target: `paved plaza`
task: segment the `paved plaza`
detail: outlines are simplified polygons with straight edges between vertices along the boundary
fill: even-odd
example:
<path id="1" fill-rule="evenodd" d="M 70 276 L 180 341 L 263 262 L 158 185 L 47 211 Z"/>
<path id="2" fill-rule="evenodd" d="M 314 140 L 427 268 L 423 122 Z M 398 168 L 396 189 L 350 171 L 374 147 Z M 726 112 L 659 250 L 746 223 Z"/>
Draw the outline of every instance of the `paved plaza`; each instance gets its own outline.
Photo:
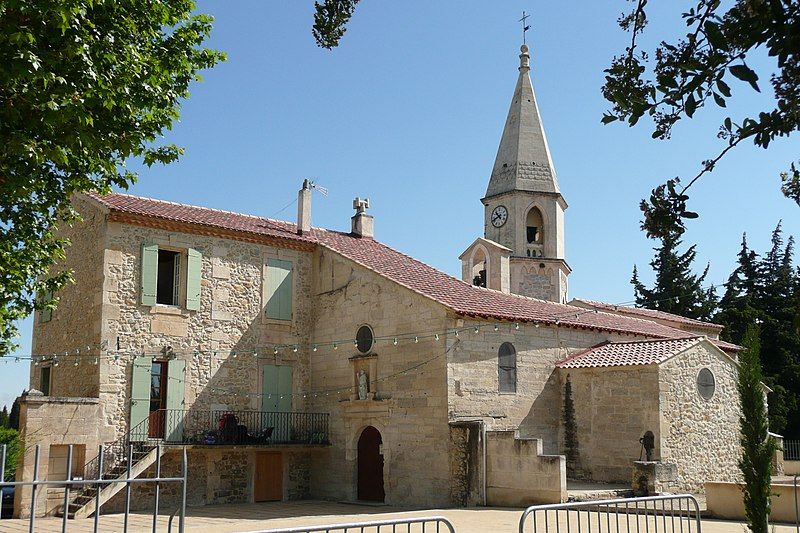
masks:
<path id="1" fill-rule="evenodd" d="M 390 519 L 403 517 L 444 516 L 454 524 L 457 533 L 517 533 L 521 509 L 501 508 L 438 509 L 412 510 L 386 506 L 372 506 L 310 501 L 207 506 L 188 509 L 186 531 L 193 533 L 219 533 L 250 532 L 270 529 L 301 526 Z M 726 533 L 747 531 L 743 523 L 705 519 L 703 523 L 703 533 Z M 136 513 L 129 517 L 129 533 L 152 532 L 152 515 Z M 123 528 L 123 514 L 112 514 L 101 517 L 99 531 L 119 533 Z M 28 522 L 24 520 L 1 520 L 0 533 L 22 533 L 28 531 Z M 50 533 L 60 532 L 61 519 L 37 519 L 35 532 Z M 68 529 L 69 533 L 92 533 L 93 519 L 69 520 Z M 776 533 L 788 533 L 796 531 L 794 526 L 779 525 L 775 527 Z M 157 531 L 166 532 L 168 516 L 160 516 Z M 177 520 L 172 528 L 177 532 Z M 562 526 L 559 531 L 568 531 Z"/>

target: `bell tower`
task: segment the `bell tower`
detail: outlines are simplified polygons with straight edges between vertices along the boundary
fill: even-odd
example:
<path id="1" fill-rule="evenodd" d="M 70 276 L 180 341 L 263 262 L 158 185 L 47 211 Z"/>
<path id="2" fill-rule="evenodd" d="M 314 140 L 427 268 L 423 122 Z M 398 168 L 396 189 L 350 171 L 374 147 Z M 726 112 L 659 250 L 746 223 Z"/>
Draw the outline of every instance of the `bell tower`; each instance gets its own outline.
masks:
<path id="1" fill-rule="evenodd" d="M 511 293 L 563 303 L 567 302 L 567 281 L 571 270 L 565 260 L 564 239 L 564 215 L 567 205 L 560 191 L 530 77 L 530 57 L 528 47 L 524 43 L 520 49 L 519 75 L 486 193 L 482 201 L 485 208 L 485 239 L 511 250 L 509 261 L 509 287 Z"/>

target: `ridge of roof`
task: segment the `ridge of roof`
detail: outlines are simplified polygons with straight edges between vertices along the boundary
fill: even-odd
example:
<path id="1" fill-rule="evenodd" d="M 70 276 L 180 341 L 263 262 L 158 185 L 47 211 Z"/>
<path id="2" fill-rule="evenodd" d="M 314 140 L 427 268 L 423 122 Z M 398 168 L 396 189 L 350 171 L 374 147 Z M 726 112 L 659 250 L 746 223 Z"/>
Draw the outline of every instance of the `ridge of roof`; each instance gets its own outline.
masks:
<path id="1" fill-rule="evenodd" d="M 573 300 L 588 305 L 627 314 L 646 316 L 668 320 L 714 331 L 721 331 L 725 327 L 715 323 L 687 317 L 663 311 L 644 308 L 635 307 L 627 305 L 616 304 L 581 298 L 573 298 Z"/>

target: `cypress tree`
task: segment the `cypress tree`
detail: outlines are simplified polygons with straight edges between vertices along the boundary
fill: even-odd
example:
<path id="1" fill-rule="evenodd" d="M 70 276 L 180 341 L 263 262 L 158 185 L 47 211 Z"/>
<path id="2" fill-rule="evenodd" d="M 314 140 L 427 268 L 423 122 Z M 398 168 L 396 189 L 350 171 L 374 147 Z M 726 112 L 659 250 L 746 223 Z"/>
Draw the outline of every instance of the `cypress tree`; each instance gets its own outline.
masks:
<path id="1" fill-rule="evenodd" d="M 19 397 L 13 401 L 11 410 L 9 414 L 9 418 L 8 427 L 12 429 L 19 430 L 19 424 L 20 408 Z"/>
<path id="2" fill-rule="evenodd" d="M 1 410 L 0 413 L 0 427 L 4 428 L 9 427 L 9 416 L 8 411 L 6 406 L 3 406 L 2 412 Z"/>
<path id="3" fill-rule="evenodd" d="M 740 420 L 742 455 L 739 461 L 739 466 L 744 478 L 743 498 L 748 526 L 753 533 L 768 533 L 768 519 L 771 507 L 771 489 L 772 459 L 777 447 L 775 439 L 769 435 L 769 424 L 766 405 L 765 391 L 762 384 L 759 333 L 752 325 L 746 332 L 739 358 L 740 365 L 737 386 L 741 408 Z"/>

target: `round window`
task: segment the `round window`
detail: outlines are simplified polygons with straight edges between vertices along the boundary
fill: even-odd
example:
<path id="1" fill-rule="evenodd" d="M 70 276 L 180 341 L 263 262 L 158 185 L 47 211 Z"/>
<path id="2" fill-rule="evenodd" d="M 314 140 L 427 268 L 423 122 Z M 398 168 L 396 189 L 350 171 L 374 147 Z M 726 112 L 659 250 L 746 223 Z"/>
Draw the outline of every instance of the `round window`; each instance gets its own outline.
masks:
<path id="1" fill-rule="evenodd" d="M 699 373 L 697 379 L 698 392 L 702 398 L 709 400 L 714 395 L 715 389 L 715 379 L 713 373 L 707 368 L 703 368 Z"/>
<path id="2" fill-rule="evenodd" d="M 368 353 L 372 349 L 374 342 L 374 338 L 373 333 L 370 327 L 366 325 L 359 327 L 357 332 L 356 339 L 356 346 L 359 352 L 364 354 Z"/>

